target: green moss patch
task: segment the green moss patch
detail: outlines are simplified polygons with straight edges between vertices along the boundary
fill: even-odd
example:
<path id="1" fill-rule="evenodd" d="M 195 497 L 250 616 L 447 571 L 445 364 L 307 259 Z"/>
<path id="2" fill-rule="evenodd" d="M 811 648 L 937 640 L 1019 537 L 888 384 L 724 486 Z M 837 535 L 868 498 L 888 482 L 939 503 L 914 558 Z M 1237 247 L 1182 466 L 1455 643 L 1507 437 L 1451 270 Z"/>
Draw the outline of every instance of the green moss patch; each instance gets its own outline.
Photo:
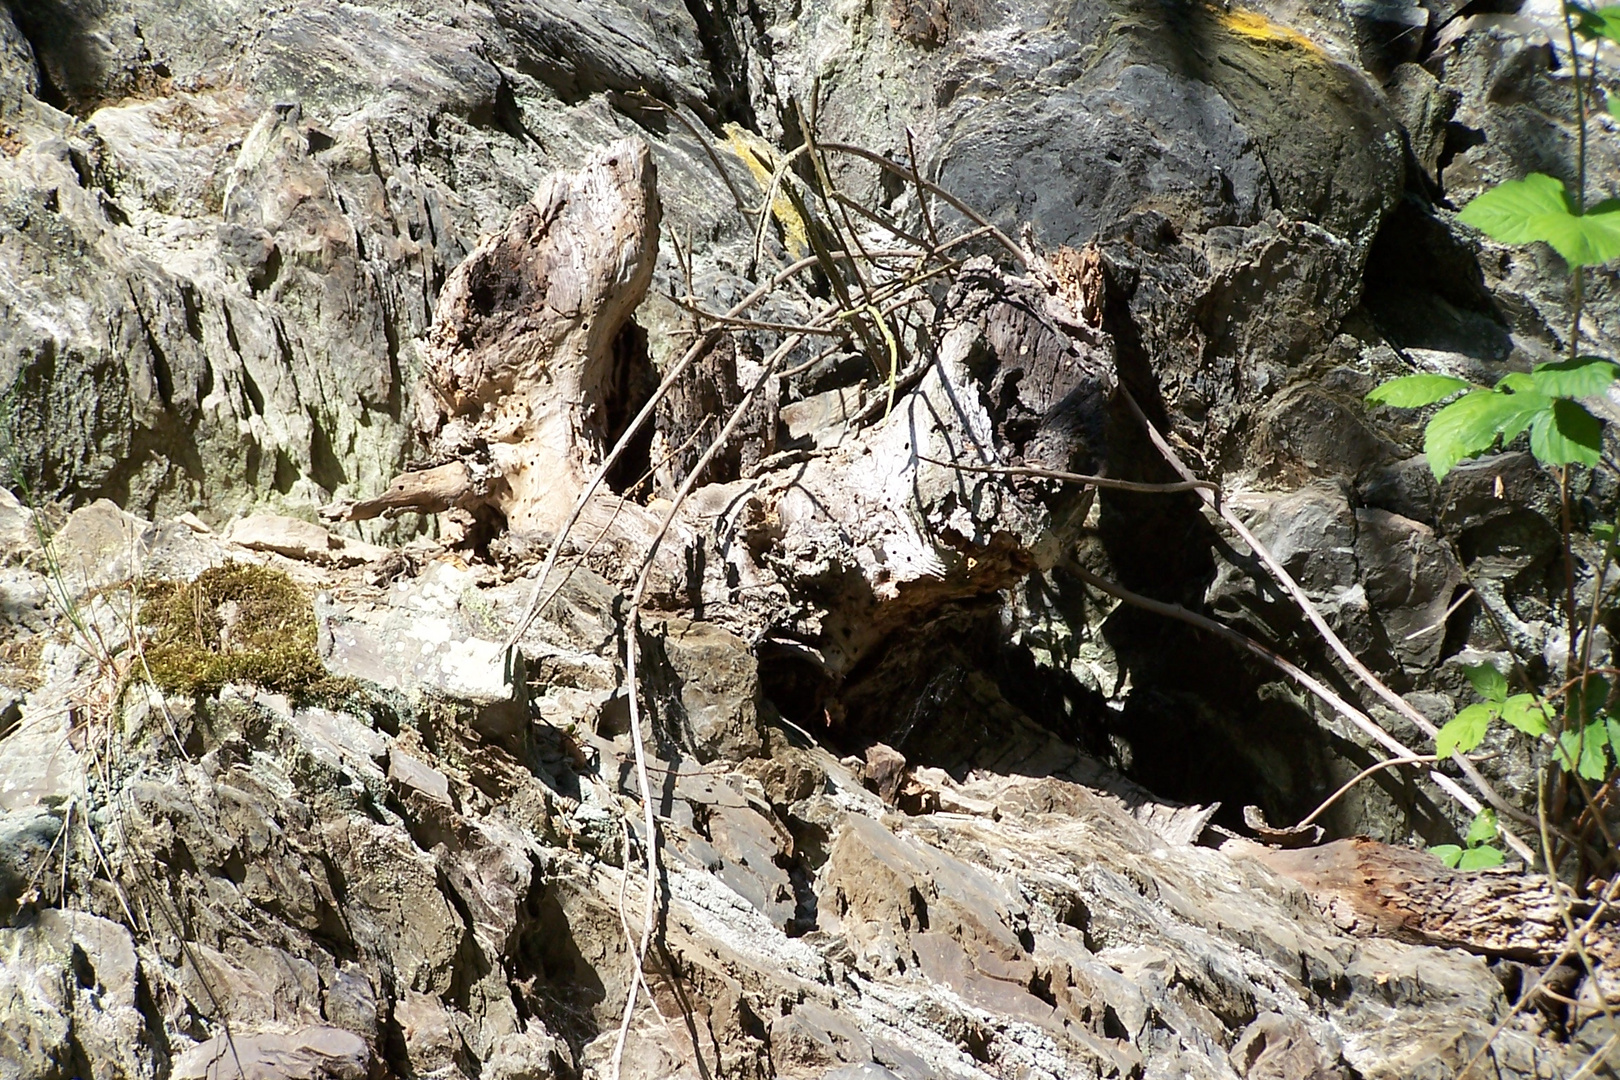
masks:
<path id="1" fill-rule="evenodd" d="M 162 691 L 197 696 L 215 693 L 228 682 L 249 683 L 279 692 L 303 696 L 340 694 L 351 688 L 350 681 L 329 676 L 316 651 L 317 629 L 312 603 L 301 588 L 284 573 L 253 565 L 231 563 L 202 572 L 193 582 L 157 581 L 143 586 L 140 620 L 146 634 L 145 659 L 154 682 Z"/>

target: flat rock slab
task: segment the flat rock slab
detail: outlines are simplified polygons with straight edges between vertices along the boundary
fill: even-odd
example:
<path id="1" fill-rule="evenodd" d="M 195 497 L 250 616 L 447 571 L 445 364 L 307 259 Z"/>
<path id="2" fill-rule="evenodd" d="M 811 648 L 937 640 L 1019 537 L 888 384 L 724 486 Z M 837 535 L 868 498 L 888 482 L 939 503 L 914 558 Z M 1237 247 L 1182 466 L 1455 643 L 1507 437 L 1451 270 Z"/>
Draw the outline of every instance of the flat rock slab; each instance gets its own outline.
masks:
<path id="1" fill-rule="evenodd" d="M 362 541 L 333 534 L 318 524 L 280 515 L 262 514 L 238 520 L 229 526 L 224 534 L 226 540 L 252 550 L 272 552 L 290 558 L 337 566 L 353 566 L 375 561 L 387 555 L 390 549 Z"/>

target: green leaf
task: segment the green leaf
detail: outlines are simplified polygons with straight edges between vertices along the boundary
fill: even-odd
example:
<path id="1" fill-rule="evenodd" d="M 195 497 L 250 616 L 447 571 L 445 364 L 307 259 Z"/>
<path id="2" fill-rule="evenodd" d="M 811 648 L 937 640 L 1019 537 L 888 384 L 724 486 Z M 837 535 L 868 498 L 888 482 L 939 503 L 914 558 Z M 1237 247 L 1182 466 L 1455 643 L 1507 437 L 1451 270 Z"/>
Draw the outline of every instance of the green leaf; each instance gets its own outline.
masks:
<path id="1" fill-rule="evenodd" d="M 1544 174 L 1533 174 L 1520 181 L 1509 181 L 1488 190 L 1474 199 L 1458 214 L 1461 221 L 1480 229 L 1499 243 L 1524 244 L 1539 241 L 1548 242 L 1572 266 L 1598 265 L 1620 255 L 1620 208 L 1594 207 L 1584 214 L 1575 213 L 1562 182 Z"/>
<path id="2" fill-rule="evenodd" d="M 1496 714 L 1485 704 L 1475 704 L 1464 709 L 1439 729 L 1436 739 L 1436 755 L 1443 760 L 1449 758 L 1454 751 L 1468 752 L 1477 747 L 1483 739 L 1489 724 Z"/>
<path id="3" fill-rule="evenodd" d="M 1522 395 L 1501 394 L 1486 390 L 1477 390 L 1440 409 L 1425 428 L 1425 453 L 1436 480 L 1441 480 L 1459 461 L 1477 456 L 1492 447 L 1504 422 L 1512 421 L 1524 404 L 1513 399 Z"/>
<path id="4" fill-rule="evenodd" d="M 1559 739 L 1559 759 L 1566 771 L 1571 771 L 1570 766 L 1573 761 L 1577 763 L 1576 771 L 1585 779 L 1596 781 L 1604 779 L 1607 768 L 1606 744 L 1608 740 L 1606 727 L 1599 722 L 1582 729 L 1565 731 Z"/>
<path id="5" fill-rule="evenodd" d="M 1549 728 L 1543 707 L 1538 703 L 1532 694 L 1520 694 L 1508 698 L 1502 707 L 1501 718 L 1510 725 L 1518 730 L 1535 738 L 1548 733 Z"/>
<path id="6" fill-rule="evenodd" d="M 1603 37 L 1620 45 L 1620 5 L 1594 9 L 1571 3 L 1569 7 L 1576 15 L 1575 27 L 1578 34 L 1589 40 Z"/>
<path id="7" fill-rule="evenodd" d="M 1474 385 L 1465 380 L 1440 374 L 1421 374 L 1397 378 L 1381 384 L 1366 396 L 1370 403 L 1406 408 L 1420 407 L 1433 404 Z"/>
<path id="8" fill-rule="evenodd" d="M 1530 445 L 1533 455 L 1544 464 L 1565 465 L 1569 464 L 1596 465 L 1601 457 L 1602 426 L 1600 421 L 1577 402 L 1562 398 L 1555 400 L 1551 409 L 1537 414 L 1532 422 Z"/>
<path id="9" fill-rule="evenodd" d="M 1432 846 L 1428 850 L 1443 862 L 1448 867 L 1456 868 L 1463 854 L 1463 849 L 1458 845 L 1445 844 Z"/>
<path id="10" fill-rule="evenodd" d="M 1607 679 L 1601 676 L 1589 674 L 1583 683 L 1578 681 L 1569 687 L 1566 714 L 1570 718 L 1569 726 L 1590 724 L 1595 721 L 1607 700 L 1610 688 Z"/>
<path id="11" fill-rule="evenodd" d="M 1472 847 L 1494 841 L 1499 833 L 1495 811 L 1487 807 L 1481 810 L 1473 819 L 1464 840 L 1467 846 Z"/>
<path id="12" fill-rule="evenodd" d="M 1484 869 L 1502 865 L 1505 860 L 1503 852 L 1495 847 L 1487 845 L 1471 848 L 1462 853 L 1457 864 L 1457 868 L 1463 870 L 1473 870 Z"/>
<path id="13" fill-rule="evenodd" d="M 1611 94 L 1607 98 L 1607 108 L 1610 113 L 1616 120 L 1620 120 L 1620 95 Z"/>
<path id="14" fill-rule="evenodd" d="M 1476 692 L 1488 702 L 1500 703 L 1506 700 L 1508 685 L 1505 675 L 1492 664 L 1466 665 L 1463 670 Z"/>
<path id="15" fill-rule="evenodd" d="M 1547 396 L 1576 398 L 1604 393 L 1608 386 L 1620 373 L 1620 367 L 1607 359 L 1587 356 L 1572 360 L 1538 365 L 1528 379 L 1530 389 Z"/>
<path id="16" fill-rule="evenodd" d="M 1608 734 L 1610 748 L 1616 760 L 1620 762 L 1620 721 L 1608 717 L 1605 722 Z"/>
<path id="17" fill-rule="evenodd" d="M 1509 396 L 1515 407 L 1512 411 L 1506 410 L 1498 429 L 1505 441 L 1515 438 L 1541 416 L 1550 415 L 1557 399 L 1531 391 L 1520 391 Z"/>

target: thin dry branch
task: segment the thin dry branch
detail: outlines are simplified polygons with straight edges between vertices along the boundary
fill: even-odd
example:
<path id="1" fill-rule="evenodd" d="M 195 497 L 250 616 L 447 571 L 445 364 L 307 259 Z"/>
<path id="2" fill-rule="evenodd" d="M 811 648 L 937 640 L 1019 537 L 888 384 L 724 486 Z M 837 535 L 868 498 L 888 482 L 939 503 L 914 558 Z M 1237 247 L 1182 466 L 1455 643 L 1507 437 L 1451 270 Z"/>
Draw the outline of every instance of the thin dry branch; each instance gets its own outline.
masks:
<path id="1" fill-rule="evenodd" d="M 1379 726 L 1365 713 L 1347 702 L 1325 685 L 1270 648 L 1213 619 L 1188 610 L 1180 606 L 1142 596 L 1077 566 L 1074 571 L 1086 583 L 1123 601 L 1152 612 L 1182 621 L 1216 635 L 1263 659 L 1293 679 L 1381 745 L 1400 758 L 1416 758 L 1421 757 Z M 1475 813 L 1481 808 L 1479 803 L 1463 792 L 1448 778 L 1437 772 L 1430 776 L 1461 802 Z M 1504 839 L 1528 865 L 1534 865 L 1534 853 L 1523 841 L 1506 829 L 1501 829 Z"/>
<path id="2" fill-rule="evenodd" d="M 647 885 L 642 939 L 636 957 L 639 978 L 657 928 L 659 842 L 640 715 L 637 667 L 640 610 L 658 550 L 680 509 L 710 463 L 735 432 L 758 391 L 767 383 L 782 359 L 801 339 L 790 338 L 768 359 L 757 379 L 733 409 L 726 423 L 691 470 L 669 505 L 658 530 L 647 546 L 630 603 L 626 623 L 626 675 L 629 703 L 630 737 L 635 759 L 638 788 L 643 802 Z M 623 1051 L 634 1013 L 638 982 L 632 979 L 611 1059 L 610 1077 L 619 1080 Z"/>
<path id="3" fill-rule="evenodd" d="M 1218 499 L 1220 490 L 1213 482 L 1198 480 L 1160 484 L 1129 481 L 1096 475 L 1078 474 L 1027 466 L 985 466 L 942 461 L 918 455 L 920 460 L 961 471 L 999 475 L 1035 477 L 1105 489 L 1148 494 L 1171 494 L 1203 489 L 1214 490 Z"/>
<path id="4" fill-rule="evenodd" d="M 862 147 L 836 142 L 822 142 L 817 145 L 823 150 L 847 154 L 867 160 L 903 178 L 916 182 L 943 200 L 978 225 L 985 228 L 1017 261 L 1022 266 L 1028 267 L 1031 261 L 1022 248 L 986 218 L 944 188 L 922 177 L 913 170 L 885 156 Z"/>
<path id="5" fill-rule="evenodd" d="M 1617 875 L 1610 883 L 1586 921 L 1569 935 L 1561 952 L 1552 962 L 1546 965 L 1533 983 L 1519 995 L 1517 1000 L 1495 1026 L 1487 1037 L 1485 1042 L 1457 1075 L 1461 1078 L 1468 1078 L 1502 1032 L 1526 1007 L 1533 1003 L 1542 984 L 1552 972 L 1559 968 L 1577 952 L 1577 943 L 1583 940 L 1609 911 L 1620 894 L 1620 875 Z M 1560 887 L 1555 877 L 1549 882 L 1555 890 Z"/>
<path id="6" fill-rule="evenodd" d="M 1328 624 L 1316 605 L 1271 552 L 1250 532 L 1237 515 L 1201 488 L 1200 496 L 1238 536 L 1262 562 L 1275 580 L 1302 611 L 1323 639 L 1357 679 L 1431 739 L 1438 735 L 1438 728 L 1370 671 Z M 1461 752 L 1456 752 L 1451 757 L 1480 794 L 1500 812 L 1516 820 L 1533 825 L 1535 820 L 1506 801 Z M 1120 394 L 1161 454 L 1176 472 L 1188 481 L 1197 479 L 1151 422 L 1126 386 L 1121 385 Z M 1501 831 L 1528 865 L 1533 865 L 1532 849 L 1504 827 Z M 1455 785 L 1442 785 L 1455 796 Z M 1435 772 L 1430 774 L 1438 784 L 1441 773 Z M 1476 814 L 1479 808 L 1476 802 L 1472 809 Z"/>

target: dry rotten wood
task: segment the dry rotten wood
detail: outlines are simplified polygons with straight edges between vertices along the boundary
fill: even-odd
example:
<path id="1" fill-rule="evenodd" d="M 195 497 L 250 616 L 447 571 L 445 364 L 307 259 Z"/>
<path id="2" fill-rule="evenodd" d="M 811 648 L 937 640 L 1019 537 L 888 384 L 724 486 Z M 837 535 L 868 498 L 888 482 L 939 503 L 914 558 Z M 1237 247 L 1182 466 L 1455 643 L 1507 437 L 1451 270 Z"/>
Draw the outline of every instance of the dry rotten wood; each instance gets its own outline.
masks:
<path id="1" fill-rule="evenodd" d="M 515 533 L 534 534 L 559 528 L 615 435 L 614 421 L 625 416 L 627 366 L 622 355 L 634 312 L 651 283 L 657 251 L 660 210 L 651 155 L 644 141 L 626 138 L 593 153 L 577 172 L 553 174 L 512 217 L 503 231 L 483 241 L 446 280 L 425 345 L 424 393 L 419 396 L 418 424 L 436 459 L 461 461 L 485 478 L 476 491 L 448 494 L 441 475 L 396 478 L 389 495 L 361 505 L 436 511 L 474 499 L 499 513 Z"/>
<path id="2" fill-rule="evenodd" d="M 359 501 L 341 501 L 321 509 L 322 518 L 335 521 L 359 521 L 410 510 L 426 513 L 441 513 L 457 507 L 467 508 L 468 502 L 479 495 L 479 485 L 475 484 L 472 471 L 465 462 L 454 461 L 432 468 L 407 472 L 396 476 L 382 494 L 373 498 Z"/>
<path id="3" fill-rule="evenodd" d="M 1568 935 L 1559 903 L 1546 876 L 1500 870 L 1466 871 L 1448 868 L 1431 854 L 1356 837 L 1299 850 L 1252 849 L 1252 856 L 1275 871 L 1301 884 L 1340 929 L 1364 936 L 1385 936 L 1418 943 L 1462 948 L 1479 954 L 1545 963 L 1562 953 Z M 1597 920 L 1584 945 L 1605 976 L 1605 992 L 1614 997 L 1612 962 L 1620 937 L 1612 913 Z M 1578 923 L 1589 917 L 1596 906 L 1588 900 L 1565 895 L 1570 916 Z"/>

